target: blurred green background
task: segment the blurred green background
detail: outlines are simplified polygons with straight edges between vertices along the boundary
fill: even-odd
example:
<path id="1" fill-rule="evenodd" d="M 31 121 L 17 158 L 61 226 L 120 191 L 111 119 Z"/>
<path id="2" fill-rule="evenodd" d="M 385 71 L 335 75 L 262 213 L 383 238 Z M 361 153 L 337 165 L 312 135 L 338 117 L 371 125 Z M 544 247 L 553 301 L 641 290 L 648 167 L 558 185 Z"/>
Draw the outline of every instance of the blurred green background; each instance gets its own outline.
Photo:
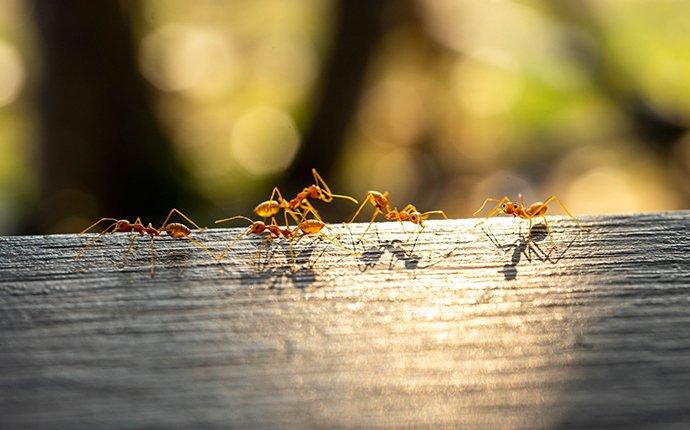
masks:
<path id="1" fill-rule="evenodd" d="M 311 182 L 310 167 L 317 167 L 335 191 L 362 199 L 367 190 L 390 191 L 395 207 L 412 201 L 422 210 L 444 209 L 451 217 L 468 217 L 486 197 L 523 194 L 532 202 L 556 193 L 576 214 L 687 209 L 690 197 L 690 1 L 619 0 L 575 1 L 399 0 L 361 2 L 328 0 L 164 0 L 121 2 L 0 0 L 0 233 L 77 232 L 101 216 L 136 218 L 159 224 L 171 207 L 178 207 L 206 226 L 216 218 L 250 212 L 277 184 L 290 196 Z M 340 223 L 354 212 L 352 204 L 340 202 L 324 212 L 328 220 Z"/>

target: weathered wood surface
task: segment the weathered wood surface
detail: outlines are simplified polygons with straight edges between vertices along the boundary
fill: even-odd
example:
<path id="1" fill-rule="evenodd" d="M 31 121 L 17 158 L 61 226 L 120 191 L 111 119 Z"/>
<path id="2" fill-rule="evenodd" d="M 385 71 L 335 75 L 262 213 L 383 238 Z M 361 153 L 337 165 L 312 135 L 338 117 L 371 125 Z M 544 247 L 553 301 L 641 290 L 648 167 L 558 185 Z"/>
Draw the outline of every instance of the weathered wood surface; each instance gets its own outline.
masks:
<path id="1" fill-rule="evenodd" d="M 542 226 L 534 229 L 534 250 L 523 241 L 526 223 L 512 218 L 494 219 L 482 225 L 478 219 L 429 222 L 423 233 L 401 234 L 398 223 L 381 223 L 369 233 L 357 257 L 324 242 L 305 240 L 297 244 L 294 268 L 286 244 L 275 242 L 258 255 L 259 239 L 237 241 L 221 267 L 185 240 L 156 239 L 156 277 L 148 276 L 148 241 L 142 237 L 125 268 L 118 268 L 129 239 L 126 233 L 107 237 L 77 262 L 73 257 L 87 238 L 69 235 L 0 238 L 0 428 L 285 427 L 457 426 L 487 428 L 620 427 L 637 426 L 689 428 L 690 417 L 690 212 L 581 218 L 589 231 L 581 232 L 568 218 L 553 218 L 554 237 L 561 249 L 551 252 Z M 206 231 L 197 237 L 218 252 L 240 229 Z M 350 230 L 334 226 L 344 244 L 351 247 Z M 360 223 L 350 228 L 354 235 L 365 227 Z"/>

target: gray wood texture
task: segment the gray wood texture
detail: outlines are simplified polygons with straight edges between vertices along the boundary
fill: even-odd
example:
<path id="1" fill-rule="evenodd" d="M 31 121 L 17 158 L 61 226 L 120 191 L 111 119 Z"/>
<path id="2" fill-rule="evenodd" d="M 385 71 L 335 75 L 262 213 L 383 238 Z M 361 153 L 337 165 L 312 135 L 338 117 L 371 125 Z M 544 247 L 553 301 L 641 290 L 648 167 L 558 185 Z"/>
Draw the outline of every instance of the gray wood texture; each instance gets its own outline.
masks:
<path id="1" fill-rule="evenodd" d="M 366 224 L 332 227 L 345 248 L 356 248 L 358 255 L 317 238 L 297 242 L 293 261 L 285 241 L 263 242 L 246 237 L 232 244 L 222 265 L 186 240 L 156 238 L 156 275 L 149 276 L 149 240 L 140 238 L 126 265 L 121 262 L 130 237 L 123 233 L 107 236 L 77 261 L 73 257 L 90 236 L 62 235 L 0 238 L 0 428 L 83 428 L 376 427 L 555 428 L 623 427 L 689 428 L 690 422 L 690 211 L 677 212 L 580 218 L 587 230 L 581 230 L 568 218 L 551 218 L 558 250 L 552 250 L 542 225 L 535 226 L 532 245 L 525 242 L 526 221 L 508 218 L 431 221 L 423 231 L 393 222 L 375 224 L 360 246 L 353 243 Z M 218 253 L 241 229 L 210 229 L 195 236 Z"/>

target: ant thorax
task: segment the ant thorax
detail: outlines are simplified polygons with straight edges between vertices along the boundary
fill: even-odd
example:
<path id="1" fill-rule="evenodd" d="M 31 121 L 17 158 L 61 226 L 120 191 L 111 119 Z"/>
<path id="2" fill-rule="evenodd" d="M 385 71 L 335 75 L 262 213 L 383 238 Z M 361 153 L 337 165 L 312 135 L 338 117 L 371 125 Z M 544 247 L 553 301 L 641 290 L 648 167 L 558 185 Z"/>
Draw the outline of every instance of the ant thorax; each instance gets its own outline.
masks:
<path id="1" fill-rule="evenodd" d="M 391 221 L 405 221 L 409 219 L 409 215 L 407 212 L 394 210 L 386 212 L 384 216 L 386 220 Z"/>

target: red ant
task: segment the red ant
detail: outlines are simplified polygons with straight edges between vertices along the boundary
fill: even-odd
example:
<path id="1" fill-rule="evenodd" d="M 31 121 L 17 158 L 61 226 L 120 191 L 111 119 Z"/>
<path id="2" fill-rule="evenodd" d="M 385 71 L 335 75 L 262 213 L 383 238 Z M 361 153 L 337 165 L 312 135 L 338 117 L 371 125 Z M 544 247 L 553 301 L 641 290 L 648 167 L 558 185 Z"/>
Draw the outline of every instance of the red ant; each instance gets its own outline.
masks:
<path id="1" fill-rule="evenodd" d="M 400 211 L 394 209 L 385 214 L 386 221 L 408 221 L 421 227 L 424 228 L 425 226 L 423 222 L 430 217 L 429 215 L 437 213 L 443 215 L 445 219 L 448 219 L 444 211 L 440 210 L 429 211 L 422 213 L 419 212 L 414 205 L 409 204 Z"/>
<path id="2" fill-rule="evenodd" d="M 369 224 L 358 240 L 361 241 L 364 236 L 379 215 L 384 215 L 385 219 L 391 221 L 399 221 L 404 228 L 403 221 L 409 221 L 424 228 L 424 220 L 428 219 L 431 214 L 441 214 L 445 219 L 449 219 L 443 210 L 428 211 L 421 214 L 414 205 L 409 204 L 401 210 L 391 209 L 388 192 L 368 191 L 366 197 L 353 216 L 348 224 L 353 222 L 366 204 L 368 201 L 375 209 Z"/>
<path id="3" fill-rule="evenodd" d="M 198 230 L 203 230 L 187 216 L 177 209 L 173 208 L 169 213 L 160 228 L 154 228 L 150 222 L 146 227 L 138 217 L 133 224 L 126 219 L 102 218 L 83 230 L 80 234 L 85 234 L 96 226 L 104 221 L 113 221 L 108 227 L 101 232 L 90 242 L 79 251 L 76 256 L 77 260 L 93 245 L 104 235 L 109 233 L 126 232 L 132 233 L 132 237 L 124 257 L 125 264 L 133 246 L 136 232 L 140 236 L 149 235 L 151 239 L 151 248 L 150 252 L 151 260 L 151 266 L 150 273 L 153 278 L 155 271 L 155 256 L 153 244 L 153 238 L 164 233 L 176 239 L 184 238 L 189 240 L 197 246 L 212 256 L 214 256 L 207 247 L 191 236 L 192 230 L 184 224 L 175 222 L 167 223 L 173 214 L 178 214 Z"/>
<path id="4" fill-rule="evenodd" d="M 548 204 L 554 201 L 575 221 L 578 227 L 582 228 L 582 226 L 558 197 L 552 195 L 543 202 L 538 201 L 526 207 L 524 204 L 522 194 L 518 194 L 518 203 L 512 202 L 508 196 L 505 196 L 501 199 L 487 198 L 482 205 L 473 215 L 478 215 L 489 201 L 497 202 L 496 206 L 487 214 L 487 219 L 503 213 L 528 220 L 529 222 L 527 241 L 531 241 L 531 231 L 533 224 L 533 219 L 542 217 L 550 240 L 554 249 L 559 249 L 552 237 L 552 232 L 545 215 L 548 209 Z"/>
<path id="5" fill-rule="evenodd" d="M 292 199 L 288 201 L 282 195 L 278 187 L 274 187 L 269 200 L 262 202 L 254 208 L 254 213 L 259 216 L 265 219 L 277 215 L 283 208 L 285 219 L 285 225 L 288 226 L 287 214 L 290 214 L 294 221 L 299 223 L 299 217 L 305 210 L 312 212 L 316 219 L 322 220 L 318 212 L 309 201 L 308 199 L 318 200 L 328 203 L 332 202 L 334 198 L 340 198 L 349 200 L 357 204 L 357 200 L 349 196 L 334 194 L 320 175 L 315 168 L 312 168 L 314 183 L 305 188 Z M 277 195 L 278 200 L 273 199 Z"/>
<path id="6" fill-rule="evenodd" d="M 306 219 L 306 215 L 310 212 L 315 215 L 314 210 L 310 207 L 302 216 L 295 228 L 286 227 L 280 227 L 273 218 L 271 223 L 267 224 L 263 221 L 255 221 L 245 216 L 239 215 L 214 221 L 218 224 L 238 219 L 242 219 L 247 221 L 251 224 L 246 231 L 240 235 L 228 245 L 228 248 L 243 235 L 262 235 L 268 233 L 264 240 L 269 240 L 278 239 L 282 237 L 289 240 L 290 252 L 291 257 L 294 258 L 293 247 L 293 242 L 299 241 L 302 237 L 318 235 L 323 238 L 345 249 L 347 249 L 340 244 L 332 241 L 338 238 L 331 238 L 321 233 L 324 228 L 326 228 L 326 224 L 320 219 Z M 225 251 L 215 258 L 219 261 L 223 259 Z"/>

